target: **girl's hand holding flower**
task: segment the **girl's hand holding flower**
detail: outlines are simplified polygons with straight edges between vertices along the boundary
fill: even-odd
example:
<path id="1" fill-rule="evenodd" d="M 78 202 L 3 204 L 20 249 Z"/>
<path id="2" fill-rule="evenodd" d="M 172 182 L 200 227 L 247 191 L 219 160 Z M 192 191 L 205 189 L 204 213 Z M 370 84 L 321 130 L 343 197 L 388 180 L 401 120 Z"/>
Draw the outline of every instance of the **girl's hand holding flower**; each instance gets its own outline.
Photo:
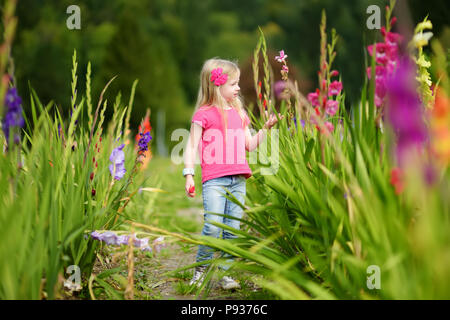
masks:
<path id="1" fill-rule="evenodd" d="M 195 187 L 194 180 L 192 176 L 193 175 L 187 175 L 186 178 L 186 182 L 185 187 L 186 195 L 190 197 L 194 197 L 195 195 Z"/>
<path id="2" fill-rule="evenodd" d="M 278 120 L 275 114 L 273 112 L 269 117 L 266 109 L 265 114 L 268 119 L 263 127 L 269 130 L 278 122 Z M 278 118 L 279 116 L 280 120 L 284 119 L 284 115 L 281 115 L 279 112 L 278 114 Z"/>

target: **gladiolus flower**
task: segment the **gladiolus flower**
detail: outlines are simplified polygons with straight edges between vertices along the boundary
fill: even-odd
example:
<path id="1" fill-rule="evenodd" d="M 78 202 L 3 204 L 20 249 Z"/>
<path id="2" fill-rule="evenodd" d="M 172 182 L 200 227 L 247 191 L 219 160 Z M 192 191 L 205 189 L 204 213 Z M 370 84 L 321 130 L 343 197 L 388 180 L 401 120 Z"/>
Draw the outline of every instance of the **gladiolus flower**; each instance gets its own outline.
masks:
<path id="1" fill-rule="evenodd" d="M 432 32 L 426 32 L 424 33 L 419 33 L 415 35 L 414 34 L 413 41 L 414 43 L 417 48 L 419 48 L 427 45 L 433 34 Z"/>
<path id="2" fill-rule="evenodd" d="M 395 189 L 395 194 L 398 195 L 402 193 L 404 188 L 403 181 L 403 174 L 400 168 L 394 168 L 391 170 L 390 177 L 390 181 L 391 185 L 393 185 Z"/>
<path id="3" fill-rule="evenodd" d="M 332 77 L 340 75 L 338 74 L 340 73 L 336 70 L 332 70 L 334 71 L 331 71 L 330 76 Z"/>
<path id="4" fill-rule="evenodd" d="M 404 58 L 401 62 L 398 69 L 392 78 L 388 78 L 387 91 L 388 98 L 389 103 L 386 109 L 388 118 L 393 128 L 396 132 L 398 138 L 397 147 L 397 154 L 400 164 L 407 159 L 406 151 L 415 147 L 422 147 L 427 137 L 427 133 L 423 117 L 422 106 L 417 94 L 417 83 L 415 77 L 416 71 L 412 63 L 408 58 Z"/>
<path id="5" fill-rule="evenodd" d="M 275 81 L 274 88 L 275 95 L 279 100 L 280 98 L 282 93 L 286 86 L 286 85 L 285 81 L 280 80 L 276 82 Z"/>
<path id="6" fill-rule="evenodd" d="M 126 172 L 124 165 L 125 160 L 124 155 L 123 149 L 125 145 L 123 144 L 113 150 L 111 154 L 109 159 L 112 163 L 109 167 L 110 172 L 113 177 L 114 175 L 114 179 L 119 180 L 123 177 Z"/>
<path id="7" fill-rule="evenodd" d="M 389 50 L 387 44 L 385 43 L 376 43 L 375 46 L 375 58 L 376 62 L 383 65 L 387 63 L 388 59 L 387 52 Z M 371 57 L 373 54 L 373 45 L 369 45 L 367 48 L 370 55 Z"/>
<path id="8" fill-rule="evenodd" d="M 145 132 L 147 133 L 140 133 L 141 138 L 140 139 L 138 143 L 139 148 L 138 153 L 140 154 L 148 150 L 148 145 L 152 137 L 150 134 L 150 132 Z"/>
<path id="9" fill-rule="evenodd" d="M 18 94 L 16 88 L 9 88 L 6 94 L 4 103 L 6 107 L 7 112 L 3 120 L 2 127 L 3 132 L 4 130 L 6 141 L 9 142 L 10 129 L 15 128 L 22 128 L 24 125 L 24 120 L 22 116 L 22 107 L 21 109 L 22 100 Z M 20 134 L 16 133 L 13 139 L 15 143 L 19 143 L 20 139 Z"/>
<path id="10" fill-rule="evenodd" d="M 390 25 L 391 27 L 396 23 L 397 19 L 396 17 L 393 17 L 390 22 Z"/>
<path id="11" fill-rule="evenodd" d="M 286 58 L 289 56 L 285 55 L 284 50 L 282 50 L 279 52 L 279 56 L 277 56 L 275 57 L 276 61 L 281 62 L 279 63 L 284 63 Z"/>
<path id="12" fill-rule="evenodd" d="M 326 128 L 330 133 L 334 131 L 334 125 L 330 122 L 326 121 L 325 124 L 324 124 Z"/>
<path id="13" fill-rule="evenodd" d="M 384 77 L 386 74 L 386 68 L 383 66 L 377 65 L 375 68 L 375 77 L 376 79 L 382 77 Z M 371 77 L 371 67 L 368 67 L 366 71 L 367 71 L 368 78 L 370 81 Z"/>
<path id="14" fill-rule="evenodd" d="M 314 106 L 319 106 L 319 99 L 318 101 L 319 94 L 317 92 L 313 92 L 308 94 L 307 98 L 311 103 Z"/>
<path id="15" fill-rule="evenodd" d="M 330 100 L 328 100 L 326 104 L 326 108 L 325 110 L 328 115 L 333 116 L 336 114 L 339 105 L 338 101 Z"/>
<path id="16" fill-rule="evenodd" d="M 153 251 L 149 244 L 149 238 L 138 238 L 134 235 L 118 235 L 111 231 L 101 232 L 94 231 L 90 234 L 93 239 L 97 240 L 102 241 L 109 245 L 128 245 L 130 240 L 132 240 L 133 246 L 142 250 L 143 251 Z M 164 242 L 164 237 L 159 237 L 152 242 L 152 246 L 155 247 L 155 251 L 159 252 L 161 248 L 165 246 Z"/>
<path id="17" fill-rule="evenodd" d="M 333 81 L 329 86 L 329 90 L 328 95 L 330 96 L 334 95 L 338 95 L 342 89 L 342 83 L 338 81 Z"/>

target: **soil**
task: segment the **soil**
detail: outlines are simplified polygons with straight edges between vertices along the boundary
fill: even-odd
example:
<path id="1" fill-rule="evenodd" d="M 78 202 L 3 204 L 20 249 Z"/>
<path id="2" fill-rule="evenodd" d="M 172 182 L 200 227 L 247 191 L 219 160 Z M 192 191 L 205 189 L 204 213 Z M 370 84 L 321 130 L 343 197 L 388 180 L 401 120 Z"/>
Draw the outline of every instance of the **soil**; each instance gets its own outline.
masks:
<path id="1" fill-rule="evenodd" d="M 247 299 L 261 291 L 250 279 L 250 274 L 238 278 L 242 288 L 237 290 L 225 291 L 220 287 L 218 277 L 214 276 L 206 288 L 200 292 L 188 286 L 193 273 L 193 269 L 179 271 L 175 270 L 194 263 L 197 250 L 197 246 L 178 242 L 170 242 L 158 253 L 153 254 L 134 251 L 134 299 L 139 300 L 156 299 L 171 300 L 220 299 L 224 300 L 231 299 Z M 122 298 L 126 287 L 127 272 L 127 253 L 126 248 L 104 246 L 97 256 L 93 271 L 93 275 L 98 275 L 105 271 L 116 268 L 121 267 L 114 275 L 103 278 Z M 181 217 L 188 217 L 196 220 L 200 226 L 203 222 L 202 208 L 197 206 L 178 210 L 176 214 Z M 63 299 L 87 299 L 91 298 L 87 288 L 87 279 L 84 280 L 85 285 L 84 294 L 65 292 Z M 98 282 L 93 281 L 93 290 L 96 299 L 115 299 L 116 297 L 107 294 L 105 290 L 101 290 Z"/>

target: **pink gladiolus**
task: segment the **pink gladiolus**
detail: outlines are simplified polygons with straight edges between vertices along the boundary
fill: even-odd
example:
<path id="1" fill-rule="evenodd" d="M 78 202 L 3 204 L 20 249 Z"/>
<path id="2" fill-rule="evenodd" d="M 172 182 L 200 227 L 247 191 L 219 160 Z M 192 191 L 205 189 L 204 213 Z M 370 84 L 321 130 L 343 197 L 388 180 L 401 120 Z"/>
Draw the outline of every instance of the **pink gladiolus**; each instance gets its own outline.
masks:
<path id="1" fill-rule="evenodd" d="M 311 103 L 314 106 L 319 106 L 319 102 L 318 97 L 319 96 L 317 92 L 313 92 L 308 94 L 307 98 Z"/>
<path id="2" fill-rule="evenodd" d="M 386 95 L 386 91 L 385 80 L 384 78 L 377 78 L 375 84 L 375 93 L 378 97 L 382 98 Z"/>
<path id="3" fill-rule="evenodd" d="M 285 59 L 289 56 L 285 55 L 284 50 L 282 50 L 279 52 L 279 56 L 277 56 L 275 57 L 276 61 L 280 62 L 281 63 L 285 62 Z"/>
<path id="4" fill-rule="evenodd" d="M 389 49 L 386 43 L 376 43 L 375 46 L 375 58 L 377 63 L 381 64 L 385 64 L 388 60 L 387 52 Z M 370 55 L 371 57 L 373 53 L 373 45 L 369 45 L 367 48 Z"/>
<path id="5" fill-rule="evenodd" d="M 374 101 L 374 102 L 376 106 L 376 107 L 380 107 L 382 105 L 383 101 L 383 99 L 379 97 L 379 96 L 375 94 Z"/>
<path id="6" fill-rule="evenodd" d="M 326 121 L 324 125 L 325 125 L 326 128 L 330 133 L 334 131 L 334 126 L 331 122 L 327 121 Z"/>
<path id="7" fill-rule="evenodd" d="M 287 73 L 288 71 L 289 73 L 289 68 L 285 65 L 283 65 L 282 68 L 283 71 Z"/>
<path id="8" fill-rule="evenodd" d="M 332 70 L 334 71 L 331 71 L 330 76 L 332 77 L 340 75 L 338 74 L 340 73 L 336 70 Z"/>
<path id="9" fill-rule="evenodd" d="M 326 104 L 326 108 L 325 111 L 328 115 L 333 116 L 335 115 L 338 109 L 339 104 L 338 101 L 330 100 L 328 100 Z"/>
<path id="10" fill-rule="evenodd" d="M 385 27 L 382 27 L 380 31 L 385 39 L 385 43 L 388 45 L 393 46 L 397 46 L 398 42 L 402 40 L 402 36 L 400 34 L 391 32 L 386 32 Z M 393 20 L 395 18 L 394 16 Z"/>
<path id="11" fill-rule="evenodd" d="M 395 23 L 397 20 L 397 18 L 395 17 L 393 17 L 390 22 L 390 26 L 392 27 Z"/>
<path id="12" fill-rule="evenodd" d="M 333 81 L 329 86 L 329 91 L 328 95 L 330 96 L 334 95 L 338 95 L 342 89 L 342 83 L 338 81 Z"/>
<path id="13" fill-rule="evenodd" d="M 386 73 L 386 68 L 383 66 L 379 66 L 378 64 L 375 68 L 375 79 L 379 78 L 380 77 L 384 77 Z M 368 78 L 371 79 L 371 67 L 368 67 L 366 71 L 367 71 Z"/>

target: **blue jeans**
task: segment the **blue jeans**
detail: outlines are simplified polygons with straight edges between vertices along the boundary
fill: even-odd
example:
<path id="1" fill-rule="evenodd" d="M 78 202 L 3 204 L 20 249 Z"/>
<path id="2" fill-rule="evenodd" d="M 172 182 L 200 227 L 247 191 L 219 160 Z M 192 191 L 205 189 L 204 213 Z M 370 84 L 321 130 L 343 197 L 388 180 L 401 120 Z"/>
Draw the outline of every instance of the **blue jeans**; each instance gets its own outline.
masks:
<path id="1" fill-rule="evenodd" d="M 218 238 L 222 236 L 223 239 L 232 239 L 237 237 L 228 230 L 224 230 L 221 228 L 210 223 L 213 222 L 219 222 L 238 230 L 240 229 L 240 222 L 241 221 L 213 214 L 214 213 L 224 214 L 236 218 L 241 219 L 244 211 L 241 207 L 227 199 L 223 194 L 226 194 L 225 187 L 240 203 L 244 204 L 246 189 L 246 179 L 244 175 L 230 175 L 211 179 L 202 184 L 202 192 L 204 211 L 204 223 L 202 235 Z M 196 261 L 199 262 L 212 259 L 214 252 L 213 248 L 203 245 L 199 245 Z M 227 259 L 227 263 L 220 267 L 226 271 L 233 260 L 231 255 L 222 253 L 222 256 Z"/>

